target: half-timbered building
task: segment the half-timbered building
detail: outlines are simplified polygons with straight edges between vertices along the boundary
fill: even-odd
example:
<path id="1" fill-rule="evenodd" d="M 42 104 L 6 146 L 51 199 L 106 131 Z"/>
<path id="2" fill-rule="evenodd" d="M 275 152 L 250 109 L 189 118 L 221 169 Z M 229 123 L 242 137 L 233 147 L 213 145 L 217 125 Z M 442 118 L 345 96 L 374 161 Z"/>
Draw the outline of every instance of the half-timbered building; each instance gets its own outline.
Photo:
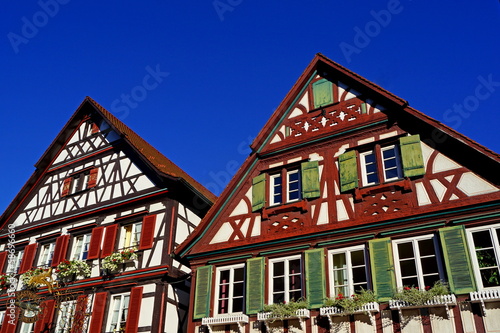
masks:
<path id="1" fill-rule="evenodd" d="M 211 193 L 91 98 L 87 97 L 82 103 L 36 164 L 34 173 L 0 218 L 0 264 L 2 288 L 0 295 L 0 321 L 2 333 L 28 333 L 55 332 L 59 333 L 108 332 L 163 332 L 176 333 L 185 331 L 189 296 L 189 269 L 169 255 L 196 227 L 215 199 Z"/>
<path id="2" fill-rule="evenodd" d="M 251 144 L 252 152 L 193 234 L 176 251 L 176 255 L 190 262 L 193 273 L 188 332 L 236 332 L 245 333 L 270 332 L 500 332 L 500 245 L 500 226 L 499 155 L 409 106 L 409 103 L 318 53 Z"/>

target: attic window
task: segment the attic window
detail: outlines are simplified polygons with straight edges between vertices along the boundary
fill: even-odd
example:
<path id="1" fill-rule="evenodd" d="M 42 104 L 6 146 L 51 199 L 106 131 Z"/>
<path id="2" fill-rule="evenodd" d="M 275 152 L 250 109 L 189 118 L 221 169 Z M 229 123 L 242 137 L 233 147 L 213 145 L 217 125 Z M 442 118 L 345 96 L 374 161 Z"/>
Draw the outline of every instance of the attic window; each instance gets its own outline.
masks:
<path id="1" fill-rule="evenodd" d="M 63 197 L 81 192 L 88 189 L 95 187 L 97 183 L 98 168 L 93 167 L 81 171 L 72 175 L 64 180 L 63 185 L 61 196 Z"/>

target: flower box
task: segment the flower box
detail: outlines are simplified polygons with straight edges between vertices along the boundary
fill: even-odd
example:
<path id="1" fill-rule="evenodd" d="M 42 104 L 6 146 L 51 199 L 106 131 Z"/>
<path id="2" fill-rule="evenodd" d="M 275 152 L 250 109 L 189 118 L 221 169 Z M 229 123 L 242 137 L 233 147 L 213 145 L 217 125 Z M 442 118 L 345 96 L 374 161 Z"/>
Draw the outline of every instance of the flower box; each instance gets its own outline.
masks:
<path id="1" fill-rule="evenodd" d="M 483 310 L 483 315 L 486 316 L 486 308 L 484 303 L 487 302 L 500 301 L 500 289 L 492 289 L 490 290 L 486 290 L 474 292 L 470 292 L 470 298 L 471 302 L 480 302 Z"/>
<path id="2" fill-rule="evenodd" d="M 206 325 L 211 333 L 212 331 L 212 326 L 232 324 L 237 324 L 240 333 L 244 333 L 244 329 L 243 325 L 249 323 L 249 316 L 242 314 L 226 314 L 213 317 L 208 317 L 202 318 L 202 325 Z"/>

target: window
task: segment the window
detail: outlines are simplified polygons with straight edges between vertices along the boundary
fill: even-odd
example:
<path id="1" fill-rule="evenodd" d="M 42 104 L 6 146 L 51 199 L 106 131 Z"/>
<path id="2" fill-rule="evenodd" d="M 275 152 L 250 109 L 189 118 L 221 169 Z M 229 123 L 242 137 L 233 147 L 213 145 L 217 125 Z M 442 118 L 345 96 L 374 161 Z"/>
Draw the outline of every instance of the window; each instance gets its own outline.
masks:
<path id="1" fill-rule="evenodd" d="M 358 292 L 362 289 L 369 289 L 368 281 L 367 258 L 365 251 L 364 246 L 360 246 L 356 247 L 337 250 L 329 251 L 329 264 L 331 272 L 330 276 L 331 294 L 332 296 L 340 294 L 347 296 L 353 295 L 356 292 Z"/>
<path id="2" fill-rule="evenodd" d="M 55 245 L 55 241 L 51 243 L 43 244 L 40 252 L 40 256 L 38 265 L 41 266 L 47 267 L 51 266 L 52 261 L 54 253 Z"/>
<path id="3" fill-rule="evenodd" d="M 300 200 L 301 194 L 301 190 L 300 173 L 298 169 L 286 170 L 286 169 L 278 173 L 270 175 L 270 205 L 276 205 Z M 283 183 L 283 179 L 287 179 L 285 183 Z"/>
<path id="4" fill-rule="evenodd" d="M 91 234 L 85 234 L 83 235 L 77 236 L 74 240 L 73 250 L 72 257 L 71 255 L 72 260 L 86 260 L 87 258 L 90 244 Z"/>
<path id="5" fill-rule="evenodd" d="M 475 272 L 476 280 L 481 288 L 497 287 L 500 286 L 500 270 L 499 266 L 500 252 L 500 225 L 494 225 L 496 226 L 477 228 L 472 229 L 468 232 L 469 244 L 472 254 L 473 267 Z"/>
<path id="6" fill-rule="evenodd" d="M 61 196 L 64 197 L 70 195 L 95 187 L 97 183 L 97 179 L 98 169 L 93 167 L 72 174 L 64 180 L 63 185 Z"/>
<path id="7" fill-rule="evenodd" d="M 32 323 L 28 323 L 22 322 L 20 331 L 18 332 L 23 333 L 33 333 L 34 331 L 34 324 Z"/>
<path id="8" fill-rule="evenodd" d="M 122 233 L 120 247 L 121 249 L 132 248 L 138 248 L 140 243 L 142 227 L 142 222 L 138 222 L 122 226 Z"/>
<path id="9" fill-rule="evenodd" d="M 340 185 L 342 192 L 352 190 L 360 186 L 370 186 L 400 179 L 404 177 L 413 177 L 425 175 L 425 167 L 419 135 L 399 137 L 399 144 L 377 144 L 368 149 L 356 151 L 357 150 L 350 150 L 338 156 Z"/>
<path id="10" fill-rule="evenodd" d="M 394 241 L 393 244 L 397 281 L 398 287 L 417 287 L 421 289 L 427 287 L 432 287 L 434 283 L 443 279 L 443 272 L 435 237 L 431 236 L 424 236 L 409 240 L 409 239 Z"/>
<path id="11" fill-rule="evenodd" d="M 402 168 L 398 145 L 391 145 L 381 148 L 377 146 L 376 149 L 361 153 L 360 152 L 362 181 L 363 186 L 379 184 L 381 179 L 384 182 L 395 180 L 402 178 Z"/>
<path id="12" fill-rule="evenodd" d="M 244 265 L 236 265 L 236 266 L 217 268 L 217 277 L 218 285 L 216 301 L 217 301 L 217 314 L 236 313 L 242 313 L 244 309 L 244 288 L 245 278 L 244 280 L 245 272 Z"/>
<path id="13" fill-rule="evenodd" d="M 8 261 L 8 267 L 6 273 L 17 273 L 19 270 L 21 265 L 24 252 L 23 250 L 15 252 L 13 259 Z"/>
<path id="14" fill-rule="evenodd" d="M 270 300 L 274 303 L 288 302 L 292 300 L 299 300 L 302 296 L 302 280 L 301 259 L 299 255 L 290 257 L 270 260 L 270 274 L 271 278 L 270 285 Z"/>
<path id="15" fill-rule="evenodd" d="M 111 301 L 110 313 L 108 320 L 108 327 L 106 332 L 120 332 L 125 329 L 128 311 L 129 306 L 130 294 L 122 294 L 120 295 L 113 295 Z"/>
<path id="16" fill-rule="evenodd" d="M 56 327 L 56 333 L 67 333 L 71 332 L 72 325 L 73 321 L 75 315 L 76 301 L 65 301 L 67 302 L 62 302 L 59 308 L 59 312 Z"/>

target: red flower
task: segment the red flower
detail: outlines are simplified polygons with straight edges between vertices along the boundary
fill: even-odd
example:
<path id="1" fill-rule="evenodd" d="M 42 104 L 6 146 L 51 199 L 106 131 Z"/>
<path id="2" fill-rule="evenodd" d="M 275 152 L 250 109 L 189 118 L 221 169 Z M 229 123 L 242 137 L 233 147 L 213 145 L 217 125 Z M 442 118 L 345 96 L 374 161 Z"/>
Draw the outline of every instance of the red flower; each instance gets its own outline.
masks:
<path id="1" fill-rule="evenodd" d="M 406 286 L 405 285 L 404 290 L 410 290 L 411 288 Z"/>
<path id="2" fill-rule="evenodd" d="M 430 286 L 426 286 L 425 289 L 426 291 L 432 288 Z"/>

